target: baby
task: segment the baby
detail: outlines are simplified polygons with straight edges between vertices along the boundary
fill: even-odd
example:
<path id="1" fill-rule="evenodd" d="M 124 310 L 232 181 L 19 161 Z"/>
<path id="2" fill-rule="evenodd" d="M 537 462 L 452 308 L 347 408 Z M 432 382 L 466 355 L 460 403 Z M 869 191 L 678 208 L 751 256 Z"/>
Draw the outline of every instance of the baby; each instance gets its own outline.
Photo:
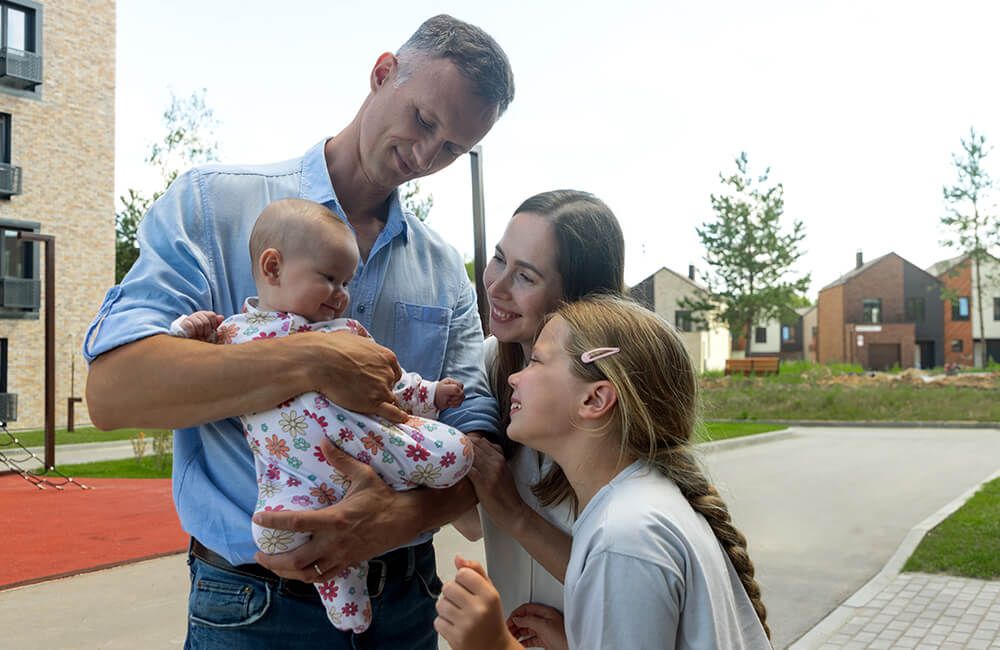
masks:
<path id="1" fill-rule="evenodd" d="M 406 490 L 420 485 L 444 489 L 463 479 L 473 464 L 473 446 L 460 431 L 432 420 L 442 409 L 459 406 L 465 398 L 462 384 L 450 378 L 431 383 L 414 373 L 405 373 L 393 389 L 400 407 L 413 416 L 405 423 L 397 425 L 380 418 L 355 413 L 333 404 L 323 395 L 312 391 L 293 398 L 268 411 L 241 416 L 244 432 L 254 456 L 259 491 L 256 511 L 273 510 L 317 509 L 339 501 L 348 485 L 345 477 L 326 464 L 320 445 L 322 435 L 357 459 L 368 464 L 395 490 Z M 323 205 L 299 199 L 283 199 L 269 204 L 260 215 L 250 236 L 250 251 L 258 297 L 246 299 L 243 312 L 223 320 L 219 314 L 203 311 L 176 319 L 170 330 L 175 335 L 229 344 L 286 336 L 302 332 L 348 330 L 360 336 L 370 336 L 359 322 L 341 317 L 349 305 L 348 285 L 358 264 L 359 252 L 352 230 Z M 367 629 L 372 619 L 367 587 L 367 562 L 316 585 L 331 622 L 339 629 L 359 633 Z M 296 548 L 309 539 L 309 534 L 265 528 L 252 524 L 255 543 L 265 553 L 280 553 Z"/>

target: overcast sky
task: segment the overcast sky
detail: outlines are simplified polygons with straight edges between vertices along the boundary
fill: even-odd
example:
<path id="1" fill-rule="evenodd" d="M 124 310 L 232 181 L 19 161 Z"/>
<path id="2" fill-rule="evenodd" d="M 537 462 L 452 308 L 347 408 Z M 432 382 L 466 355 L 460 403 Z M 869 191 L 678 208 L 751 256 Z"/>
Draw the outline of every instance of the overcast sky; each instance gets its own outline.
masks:
<path id="1" fill-rule="evenodd" d="M 380 52 L 395 50 L 425 18 L 443 11 L 481 26 L 497 39 L 512 61 L 517 91 L 515 101 L 483 142 L 488 246 L 491 251 L 513 209 L 527 196 L 543 190 L 567 187 L 591 191 L 607 201 L 622 222 L 627 246 L 626 280 L 633 284 L 664 265 L 684 273 L 689 263 L 705 267 L 695 227 L 712 217 L 709 195 L 720 190 L 719 171 L 732 172 L 735 155 L 746 150 L 753 169 L 771 168 L 772 179 L 785 184 L 786 221 L 803 220 L 806 234 L 801 271 L 812 273 L 811 295 L 853 267 L 857 248 L 868 260 L 893 250 L 923 268 L 954 253 L 940 246 L 941 186 L 955 179 L 950 157 L 971 125 L 1000 144 L 1000 55 L 997 48 L 1000 2 L 951 0 L 937 3 L 882 1 L 552 2 L 384 2 L 221 0 L 117 0 L 116 194 L 154 183 L 142 161 L 150 143 L 162 135 L 161 114 L 173 93 L 183 96 L 202 88 L 221 125 L 217 132 L 223 162 L 254 163 L 291 159 L 349 122 L 367 93 L 369 72 Z M 465 156 L 443 172 L 420 182 L 436 203 L 429 222 L 470 259 L 473 255 L 469 161 Z M 1000 151 L 993 151 L 989 168 L 1000 177 Z"/>

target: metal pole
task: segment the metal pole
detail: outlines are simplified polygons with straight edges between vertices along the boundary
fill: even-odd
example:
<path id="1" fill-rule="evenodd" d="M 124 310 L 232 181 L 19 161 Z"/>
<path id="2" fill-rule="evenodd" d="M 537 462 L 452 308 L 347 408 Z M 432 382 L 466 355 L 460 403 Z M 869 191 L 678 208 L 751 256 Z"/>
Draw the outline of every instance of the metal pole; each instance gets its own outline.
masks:
<path id="1" fill-rule="evenodd" d="M 486 264 L 485 227 L 485 209 L 483 187 L 482 152 L 481 145 L 477 145 L 469 151 L 471 166 L 474 238 L 474 274 L 478 309 L 484 334 L 489 336 L 488 304 L 483 276 Z"/>
<path id="2" fill-rule="evenodd" d="M 45 408 L 44 462 L 46 471 L 55 466 L 55 375 L 55 237 L 50 235 L 18 231 L 18 239 L 41 242 L 44 244 L 45 260 Z"/>

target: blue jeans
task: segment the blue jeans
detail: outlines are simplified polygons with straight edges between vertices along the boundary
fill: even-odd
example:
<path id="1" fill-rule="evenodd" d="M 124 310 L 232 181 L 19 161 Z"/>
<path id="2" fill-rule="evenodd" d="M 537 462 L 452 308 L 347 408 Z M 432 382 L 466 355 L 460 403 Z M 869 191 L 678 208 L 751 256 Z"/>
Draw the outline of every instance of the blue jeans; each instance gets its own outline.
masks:
<path id="1" fill-rule="evenodd" d="M 419 650 L 436 650 L 438 637 L 433 628 L 436 600 L 442 585 L 437 575 L 433 550 L 427 543 L 422 550 L 413 553 L 405 571 L 389 572 L 380 593 L 371 585 L 373 622 L 367 631 L 359 635 L 338 630 L 330 622 L 318 597 L 305 597 L 286 592 L 283 580 L 271 581 L 223 568 L 189 555 L 191 583 L 186 649 L 319 648 L 342 650 L 408 649 Z"/>

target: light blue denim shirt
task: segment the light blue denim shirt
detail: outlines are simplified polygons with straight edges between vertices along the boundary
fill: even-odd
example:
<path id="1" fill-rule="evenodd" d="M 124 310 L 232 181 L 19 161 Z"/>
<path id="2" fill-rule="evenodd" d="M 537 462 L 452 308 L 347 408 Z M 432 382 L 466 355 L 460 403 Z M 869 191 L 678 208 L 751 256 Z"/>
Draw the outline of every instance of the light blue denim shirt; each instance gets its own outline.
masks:
<path id="1" fill-rule="evenodd" d="M 248 247 L 250 231 L 263 208 L 276 199 L 297 197 L 322 203 L 347 222 L 326 169 L 323 139 L 299 159 L 264 166 L 208 166 L 194 169 L 179 177 L 149 211 L 139 227 L 140 258 L 121 283 L 110 290 L 86 335 L 83 354 L 89 362 L 110 349 L 156 334 L 167 334 L 174 318 L 200 310 L 212 310 L 227 317 L 239 311 L 246 297 L 256 295 Z M 497 404 L 488 390 L 481 362 L 483 337 L 474 294 L 459 253 L 400 205 L 397 193 L 392 194 L 387 221 L 365 262 L 361 262 L 349 287 L 351 298 L 350 317 L 360 321 L 378 342 L 395 352 L 403 368 L 433 380 L 451 376 L 465 385 L 466 401 L 458 408 L 443 411 L 440 420 L 463 431 L 496 432 L 498 424 Z M 251 537 L 250 519 L 257 497 L 254 464 L 236 417 L 174 432 L 173 497 L 184 530 L 234 564 L 250 563 L 257 549 Z M 431 537 L 429 533 L 413 541 L 418 544 Z"/>

